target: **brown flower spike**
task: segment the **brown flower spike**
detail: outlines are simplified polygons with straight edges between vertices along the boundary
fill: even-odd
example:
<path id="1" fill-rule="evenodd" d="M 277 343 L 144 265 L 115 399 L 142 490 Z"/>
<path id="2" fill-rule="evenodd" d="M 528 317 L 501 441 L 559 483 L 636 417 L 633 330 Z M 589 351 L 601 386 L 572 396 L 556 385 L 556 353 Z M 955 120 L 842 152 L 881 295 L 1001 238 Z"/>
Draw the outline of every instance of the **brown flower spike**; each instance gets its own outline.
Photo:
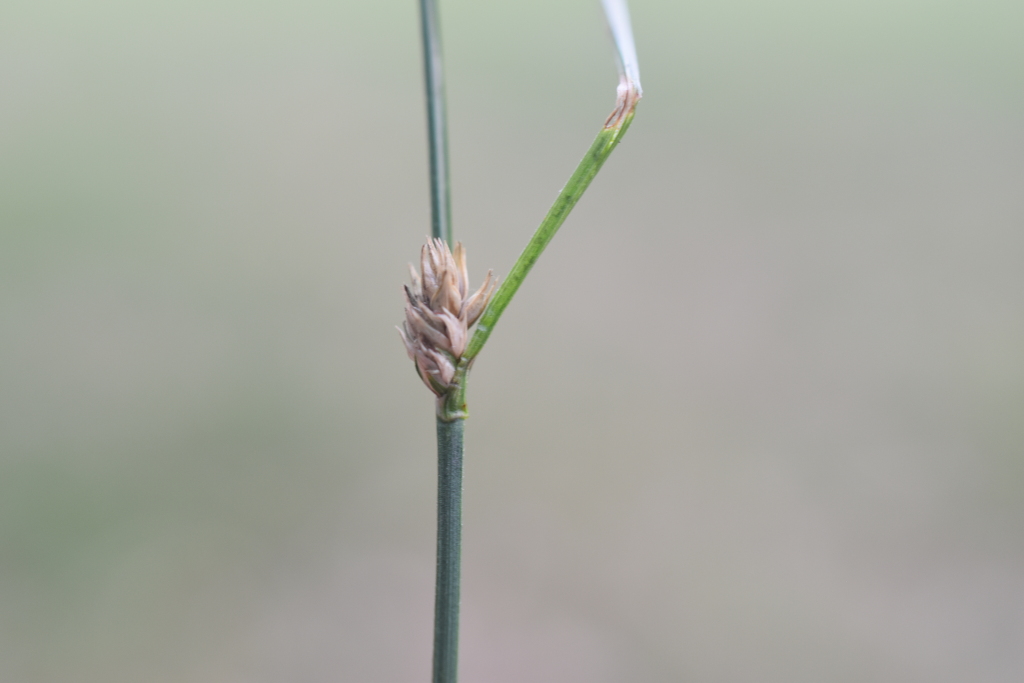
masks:
<path id="1" fill-rule="evenodd" d="M 418 374 L 427 386 L 439 397 L 448 391 L 469 339 L 469 329 L 478 319 L 486 307 L 498 284 L 490 270 L 484 282 L 476 292 L 469 294 L 465 249 L 461 243 L 456 243 L 454 250 L 450 250 L 445 242 L 432 237 L 421 249 L 420 274 L 409 264 L 413 285 L 404 287 L 406 302 L 405 310 L 406 318 L 399 330 L 410 358 L 414 361 Z"/>

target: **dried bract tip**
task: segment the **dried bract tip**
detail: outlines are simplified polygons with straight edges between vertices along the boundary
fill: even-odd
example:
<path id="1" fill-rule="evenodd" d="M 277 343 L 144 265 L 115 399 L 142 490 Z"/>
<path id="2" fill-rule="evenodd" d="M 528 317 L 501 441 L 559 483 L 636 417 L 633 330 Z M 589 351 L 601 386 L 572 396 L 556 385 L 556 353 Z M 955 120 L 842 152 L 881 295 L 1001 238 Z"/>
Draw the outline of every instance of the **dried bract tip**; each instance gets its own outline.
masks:
<path id="1" fill-rule="evenodd" d="M 418 373 L 426 385 L 438 396 L 445 395 L 453 380 L 456 367 L 469 342 L 469 329 L 479 318 L 497 287 L 493 273 L 489 272 L 482 286 L 470 294 L 465 248 L 457 242 L 453 251 L 441 240 L 432 237 L 421 249 L 420 274 L 410 265 L 412 284 L 404 287 L 406 301 L 405 312 L 406 318 L 399 330 L 409 356 L 414 362 Z"/>
<path id="2" fill-rule="evenodd" d="M 621 128 L 626 119 L 633 114 L 637 104 L 643 95 L 637 82 L 627 78 L 622 78 L 617 88 L 617 96 L 615 108 L 605 121 L 604 128 L 609 129 Z"/>

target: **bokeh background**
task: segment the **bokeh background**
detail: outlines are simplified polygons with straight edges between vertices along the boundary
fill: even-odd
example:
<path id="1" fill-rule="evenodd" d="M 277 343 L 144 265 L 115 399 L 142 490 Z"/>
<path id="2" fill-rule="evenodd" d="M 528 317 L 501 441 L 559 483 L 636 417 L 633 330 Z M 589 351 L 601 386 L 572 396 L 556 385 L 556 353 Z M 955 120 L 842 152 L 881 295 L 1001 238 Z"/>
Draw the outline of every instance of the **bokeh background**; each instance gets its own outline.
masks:
<path id="1" fill-rule="evenodd" d="M 631 131 L 528 279 L 475 367 L 470 389 L 465 498 L 462 680 L 495 682 L 1015 682 L 1024 679 L 1024 10 L 1021 2 L 632 0 L 645 97 Z M 402 319 L 400 286 L 429 226 L 424 110 L 415 2 L 7 0 L 0 7 L 0 680 L 16 683 L 422 682 L 429 676 L 434 558 L 434 411 L 392 327 Z M 616 77 L 599 3 L 589 0 L 500 3 L 443 0 L 456 234 L 469 248 L 471 276 L 506 272 L 612 107 Z"/>

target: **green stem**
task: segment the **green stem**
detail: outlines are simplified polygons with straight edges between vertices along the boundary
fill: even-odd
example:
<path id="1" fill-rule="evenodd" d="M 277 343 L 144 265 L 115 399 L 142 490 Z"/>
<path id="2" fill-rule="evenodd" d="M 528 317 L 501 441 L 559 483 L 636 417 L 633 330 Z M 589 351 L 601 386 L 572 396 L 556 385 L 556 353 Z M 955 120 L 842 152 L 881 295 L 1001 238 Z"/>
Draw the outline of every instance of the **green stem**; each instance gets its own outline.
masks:
<path id="1" fill-rule="evenodd" d="M 464 418 L 446 421 L 439 417 L 437 421 L 438 463 L 438 523 L 433 672 L 433 683 L 455 683 L 457 679 L 460 584 L 461 514 Z"/>
<path id="2" fill-rule="evenodd" d="M 432 236 L 451 244 L 452 238 L 449 184 L 447 130 L 444 88 L 444 77 L 437 0 L 420 0 L 421 21 L 428 124 L 430 183 L 432 214 Z"/>
<path id="3" fill-rule="evenodd" d="M 463 357 L 466 362 L 458 369 L 462 373 L 483 347 L 500 317 L 533 266 L 627 130 L 633 118 L 634 101 L 627 112 L 612 126 L 603 128 L 567 183 L 502 284 L 496 292 L 479 321 Z"/>
<path id="4" fill-rule="evenodd" d="M 433 683 L 455 683 L 457 679 L 460 584 L 462 468 L 463 458 L 464 404 L 464 376 L 461 390 L 439 402 L 437 425 L 438 461 L 437 554 L 433 670 Z M 443 68 L 437 0 L 420 0 L 428 126 L 432 230 L 432 236 L 452 244 L 447 138 Z M 450 403 L 460 403 L 461 412 L 442 409 Z"/>

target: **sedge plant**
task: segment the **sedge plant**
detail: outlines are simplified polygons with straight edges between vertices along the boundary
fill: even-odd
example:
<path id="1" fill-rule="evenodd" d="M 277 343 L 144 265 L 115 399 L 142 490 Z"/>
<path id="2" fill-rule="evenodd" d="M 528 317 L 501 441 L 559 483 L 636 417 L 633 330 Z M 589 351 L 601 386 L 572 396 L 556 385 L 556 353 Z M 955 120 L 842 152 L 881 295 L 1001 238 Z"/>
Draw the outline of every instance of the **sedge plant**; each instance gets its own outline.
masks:
<path id="1" fill-rule="evenodd" d="M 405 320 L 399 331 L 420 378 L 436 396 L 438 465 L 437 548 L 433 666 L 433 683 L 455 683 L 457 677 L 461 538 L 461 514 L 464 424 L 467 417 L 466 388 L 470 368 L 505 310 L 534 264 L 628 129 L 642 94 L 634 41 L 625 0 L 602 0 L 615 46 L 619 77 L 615 107 L 500 287 L 490 271 L 479 289 L 470 290 L 464 245 L 452 241 L 443 69 L 437 0 L 420 0 L 428 124 L 432 221 L 432 236 L 422 248 L 419 273 L 410 265 L 412 284 L 405 287 Z"/>

